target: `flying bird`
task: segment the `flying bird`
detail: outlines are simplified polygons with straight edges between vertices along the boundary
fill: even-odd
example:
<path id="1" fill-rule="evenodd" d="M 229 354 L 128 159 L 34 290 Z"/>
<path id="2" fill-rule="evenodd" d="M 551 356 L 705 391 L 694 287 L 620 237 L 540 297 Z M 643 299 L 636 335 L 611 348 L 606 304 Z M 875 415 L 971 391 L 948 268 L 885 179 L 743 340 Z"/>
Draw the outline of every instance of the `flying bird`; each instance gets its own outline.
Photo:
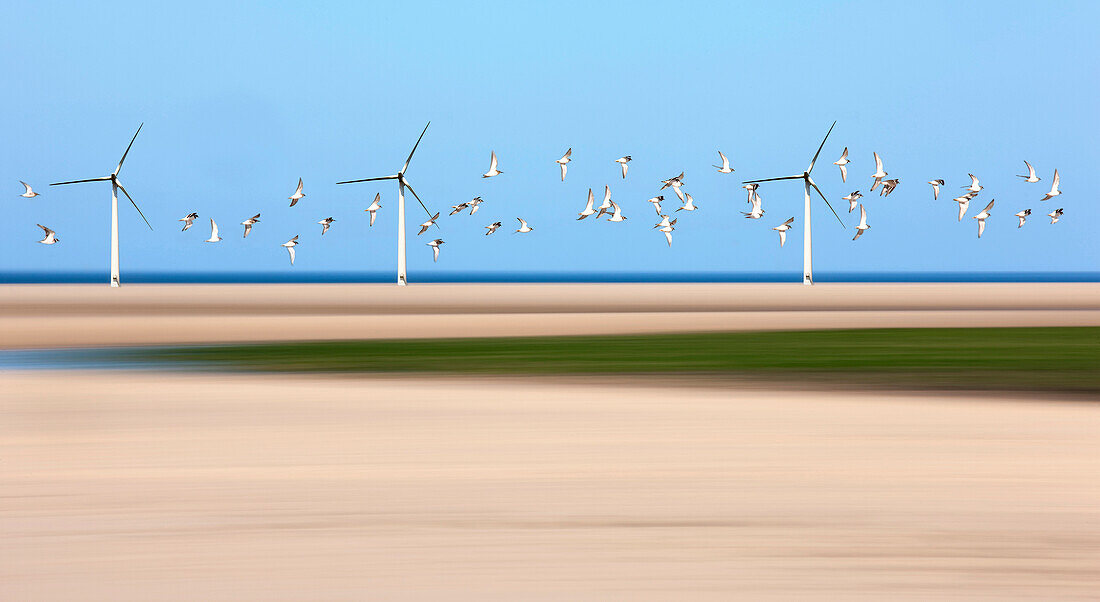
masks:
<path id="1" fill-rule="evenodd" d="M 1025 210 L 1018 212 L 1014 214 L 1019 220 L 1018 228 L 1022 228 L 1022 227 L 1026 221 L 1027 217 L 1031 215 L 1031 209 L 1025 209 Z"/>
<path id="2" fill-rule="evenodd" d="M 381 207 L 381 197 L 380 193 L 376 193 L 376 195 L 372 203 L 365 211 L 370 213 L 370 219 L 369 226 L 373 226 L 376 218 L 376 213 Z"/>
<path id="3" fill-rule="evenodd" d="M 657 215 L 661 215 L 662 208 L 661 203 L 664 199 L 664 195 L 658 195 L 660 196 L 652 197 L 646 201 L 653 204 L 655 211 Z"/>
<path id="4" fill-rule="evenodd" d="M 970 192 L 954 199 L 953 200 L 959 204 L 959 215 L 958 220 L 960 223 L 968 208 L 970 200 L 978 194 L 974 192 Z"/>
<path id="5" fill-rule="evenodd" d="M 978 237 L 980 240 L 985 228 L 985 220 L 991 215 L 990 210 L 994 205 L 996 199 L 992 199 L 980 213 L 971 218 L 978 220 Z"/>
<path id="6" fill-rule="evenodd" d="M 694 205 L 694 198 L 689 194 L 685 194 L 685 200 L 683 206 L 677 208 L 676 211 L 686 210 L 689 211 L 693 211 L 698 208 Z"/>
<path id="7" fill-rule="evenodd" d="M 436 239 L 426 244 L 433 248 L 433 261 L 437 262 L 439 257 L 440 245 L 444 244 L 444 239 Z"/>
<path id="8" fill-rule="evenodd" d="M 597 213 L 593 207 L 594 203 L 594 198 L 591 187 L 588 192 L 588 198 L 587 203 L 583 211 L 579 213 L 577 220 L 582 220 L 591 215 Z"/>
<path id="9" fill-rule="evenodd" d="M 984 188 L 979 183 L 979 179 L 972 174 L 968 174 L 972 181 L 969 186 L 964 186 L 963 188 L 971 192 L 975 193 L 979 192 Z"/>
<path id="10" fill-rule="evenodd" d="M 625 179 L 628 169 L 628 164 L 632 159 L 630 155 L 626 155 L 616 160 L 621 166 L 622 178 Z"/>
<path id="11" fill-rule="evenodd" d="M 560 165 L 561 181 L 564 181 L 567 171 L 567 165 L 571 160 L 571 148 L 569 148 L 565 154 L 558 160 L 555 161 Z"/>
<path id="12" fill-rule="evenodd" d="M 713 167 L 717 168 L 718 172 L 726 174 L 731 173 L 735 170 L 731 167 L 728 158 L 720 151 L 718 151 L 722 164 L 721 166 L 713 165 Z"/>
<path id="13" fill-rule="evenodd" d="M 429 220 L 421 224 L 420 225 L 420 230 L 417 235 L 421 235 L 429 229 L 433 225 L 434 225 L 440 214 L 438 211 L 434 216 L 431 216 Z"/>
<path id="14" fill-rule="evenodd" d="M 1052 225 L 1058 222 L 1060 217 L 1063 215 L 1064 211 L 1061 207 L 1052 212 L 1047 214 L 1047 216 L 1051 217 L 1051 223 Z"/>
<path id="15" fill-rule="evenodd" d="M 795 218 L 791 217 L 786 221 L 782 224 L 771 229 L 778 231 L 781 243 L 781 247 L 783 247 L 785 243 L 786 233 L 790 228 Z"/>
<path id="16" fill-rule="evenodd" d="M 612 202 L 613 211 L 610 216 L 606 221 L 613 222 L 621 222 L 626 220 L 627 218 L 622 215 L 620 206 L 616 203 Z"/>
<path id="17" fill-rule="evenodd" d="M 1035 170 L 1029 162 L 1025 160 L 1025 164 L 1028 170 L 1028 175 L 1017 175 L 1017 177 L 1024 178 L 1026 182 L 1032 183 L 1037 182 L 1041 180 L 1036 174 Z"/>
<path id="18" fill-rule="evenodd" d="M 181 231 L 185 231 L 189 229 L 193 224 L 194 220 L 200 216 L 197 213 L 193 212 L 182 218 L 176 221 L 184 222 L 184 224 Z"/>
<path id="19" fill-rule="evenodd" d="M 609 213 L 612 208 L 611 194 L 608 186 L 605 185 L 605 195 L 603 201 L 599 207 L 596 207 L 599 211 L 596 217 L 597 219 L 601 217 L 605 214 Z"/>
<path id="20" fill-rule="evenodd" d="M 866 210 L 864 205 L 860 204 L 860 220 L 859 225 L 855 226 L 857 231 L 855 235 L 852 240 L 856 240 L 870 227 L 867 223 L 867 217 Z"/>
<path id="21" fill-rule="evenodd" d="M 529 227 L 527 223 L 524 219 L 518 217 L 516 218 L 520 224 L 520 228 L 514 232 L 521 233 L 526 233 L 531 232 L 534 228 Z"/>
<path id="22" fill-rule="evenodd" d="M 260 222 L 260 212 L 254 216 L 243 221 L 241 223 L 244 227 L 243 238 L 247 238 L 248 235 L 251 231 L 254 224 Z"/>
<path id="23" fill-rule="evenodd" d="M 320 220 L 318 224 L 322 225 L 322 236 L 325 234 L 333 222 L 336 221 L 331 215 L 330 217 Z"/>
<path id="24" fill-rule="evenodd" d="M 208 243 L 216 243 L 222 240 L 218 233 L 219 232 L 218 227 L 213 218 L 210 218 L 211 226 L 211 234 L 210 238 L 204 241 Z"/>
<path id="25" fill-rule="evenodd" d="M 491 162 L 489 170 L 481 176 L 484 178 L 492 177 L 504 172 L 497 169 L 497 158 L 494 151 L 492 151 L 491 156 Z"/>
<path id="26" fill-rule="evenodd" d="M 468 202 L 464 202 L 456 205 L 451 206 L 452 210 L 449 214 L 449 216 L 452 216 L 463 211 L 470 206 Z"/>
<path id="27" fill-rule="evenodd" d="M 678 176 L 662 181 L 663 185 L 660 190 L 663 190 L 671 186 L 679 199 L 683 202 L 684 200 L 684 194 L 680 189 L 683 184 L 684 171 L 680 173 Z"/>
<path id="28" fill-rule="evenodd" d="M 938 196 L 940 192 L 940 186 L 943 186 L 946 182 L 942 179 L 928 181 L 928 184 L 932 186 L 934 193 L 934 200 L 938 200 Z"/>
<path id="29" fill-rule="evenodd" d="M 840 158 L 836 161 L 833 164 L 838 166 L 842 177 L 842 182 L 846 182 L 847 169 L 846 165 L 850 162 L 848 158 L 848 149 L 849 148 L 845 147 Z"/>
<path id="30" fill-rule="evenodd" d="M 294 265 L 296 253 L 295 248 L 299 243 L 298 240 L 299 236 L 297 235 L 281 245 L 287 249 L 292 267 Z"/>
<path id="31" fill-rule="evenodd" d="M 60 242 L 60 238 L 56 236 L 56 232 L 49 228 L 40 224 L 35 224 L 44 231 L 44 238 L 38 242 L 42 244 L 51 245 Z"/>
<path id="32" fill-rule="evenodd" d="M 880 196 L 888 197 L 900 183 L 900 179 L 889 179 L 887 180 L 882 180 L 881 183 Z"/>
<path id="33" fill-rule="evenodd" d="M 484 202 L 479 195 L 467 203 L 467 205 L 470 209 L 470 215 L 474 215 L 479 209 L 479 205 Z"/>
<path id="34" fill-rule="evenodd" d="M 488 230 L 485 234 L 487 236 L 496 232 L 503 224 L 499 221 L 498 221 L 484 227 Z"/>
<path id="35" fill-rule="evenodd" d="M 858 201 L 862 196 L 861 191 L 854 191 L 841 199 L 846 200 L 850 203 L 849 214 L 858 206 Z"/>
<path id="36" fill-rule="evenodd" d="M 757 194 L 753 193 L 753 197 L 751 201 L 752 208 L 750 212 L 741 212 L 744 217 L 748 219 L 758 219 L 762 217 L 765 212 L 762 208 L 762 198 Z"/>
<path id="37" fill-rule="evenodd" d="M 888 173 L 884 171 L 882 159 L 875 151 L 874 156 L 876 168 L 876 172 L 872 176 L 874 181 L 870 190 L 873 192 L 888 174 Z"/>
<path id="38" fill-rule="evenodd" d="M 656 229 L 664 228 L 674 226 L 677 220 L 675 219 L 670 221 L 668 215 L 660 215 L 661 221 L 652 227 Z"/>
<path id="39" fill-rule="evenodd" d="M 33 198 L 40 195 L 38 193 L 34 192 L 29 184 L 22 181 L 19 182 L 25 187 L 25 192 L 19 195 L 24 198 Z M 51 242 L 47 244 L 52 244 Z"/>
<path id="40" fill-rule="evenodd" d="M 1057 169 L 1055 169 L 1051 190 L 1040 200 L 1045 201 L 1060 195 L 1061 191 L 1059 190 L 1060 180 L 1059 173 Z"/>
<path id="41" fill-rule="evenodd" d="M 292 196 L 288 197 L 291 202 L 289 206 L 291 207 L 295 206 L 298 201 L 306 195 L 302 192 L 303 188 L 303 182 L 300 177 L 296 190 Z"/>

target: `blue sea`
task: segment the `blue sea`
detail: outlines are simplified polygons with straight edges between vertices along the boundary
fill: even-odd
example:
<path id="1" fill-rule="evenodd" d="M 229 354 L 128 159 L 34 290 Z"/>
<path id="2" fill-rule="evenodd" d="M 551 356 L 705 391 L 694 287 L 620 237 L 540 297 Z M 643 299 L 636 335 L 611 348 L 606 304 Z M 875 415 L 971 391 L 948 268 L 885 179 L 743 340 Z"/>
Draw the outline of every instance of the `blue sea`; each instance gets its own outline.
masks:
<path id="1" fill-rule="evenodd" d="M 801 283 L 801 272 L 709 272 L 703 273 L 641 272 L 472 272 L 410 273 L 410 283 L 710 283 L 720 282 L 741 283 Z M 394 271 L 300 272 L 145 272 L 132 271 L 121 274 L 124 283 L 390 283 L 395 281 Z M 1100 282 L 1100 272 L 833 272 L 821 271 L 815 273 L 815 283 L 893 283 L 1014 282 Z M 107 283 L 107 272 L 38 272 L 0 272 L 0 284 L 65 283 Z"/>

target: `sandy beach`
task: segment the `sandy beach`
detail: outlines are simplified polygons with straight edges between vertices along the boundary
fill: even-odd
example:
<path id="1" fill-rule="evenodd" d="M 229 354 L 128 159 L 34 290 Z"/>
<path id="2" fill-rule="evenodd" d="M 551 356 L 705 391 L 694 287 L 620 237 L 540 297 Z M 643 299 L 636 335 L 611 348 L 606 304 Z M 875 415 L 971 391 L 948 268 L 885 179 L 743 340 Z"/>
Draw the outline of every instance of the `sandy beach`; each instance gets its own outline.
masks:
<path id="1" fill-rule="evenodd" d="M 190 285 L 131 285 L 113 290 L 104 285 L 11 285 L 0 288 L 0 348 L 20 348 L 291 340 L 647 333 L 697 331 L 781 330 L 833 328 L 1011 326 L 1100 326 L 1100 283 L 918 284 L 743 284 L 731 284 L 430 284 L 405 287 L 371 284 Z"/>
<path id="2" fill-rule="evenodd" d="M 1092 403 L 894 394 L 674 388 L 459 378 L 417 379 L 83 372 L 4 372 L 0 414 L 0 598 L 54 600 L 670 599 L 767 600 L 1087 599 L 1100 592 L 1100 413 Z"/>

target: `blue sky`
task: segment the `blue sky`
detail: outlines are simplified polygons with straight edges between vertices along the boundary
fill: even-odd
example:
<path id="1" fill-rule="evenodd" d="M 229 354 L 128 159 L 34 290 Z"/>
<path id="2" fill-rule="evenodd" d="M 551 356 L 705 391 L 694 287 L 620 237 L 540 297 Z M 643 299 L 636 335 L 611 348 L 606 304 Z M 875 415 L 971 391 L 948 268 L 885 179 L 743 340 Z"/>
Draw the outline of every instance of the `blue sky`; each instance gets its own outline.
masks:
<path id="1" fill-rule="evenodd" d="M 0 99 L 5 217 L 0 271 L 107 271 L 109 235 L 109 185 L 47 187 L 48 182 L 105 175 L 111 171 L 140 121 L 146 124 L 122 172 L 123 180 L 157 230 L 150 232 L 129 205 L 120 206 L 123 280 L 127 270 L 285 271 L 392 270 L 395 264 L 396 189 L 388 182 L 336 187 L 335 181 L 394 173 L 426 121 L 433 122 L 407 174 L 426 203 L 444 213 L 438 235 L 447 241 L 438 265 L 414 228 L 423 212 L 410 206 L 409 278 L 422 271 L 790 271 L 796 280 L 801 269 L 802 190 L 796 181 L 763 186 L 765 219 L 745 221 L 742 180 L 798 173 L 805 167 L 832 120 L 839 121 L 813 175 L 850 227 L 843 231 L 820 200 L 814 203 L 815 268 L 819 271 L 1096 270 L 1100 256 L 1091 227 L 1100 215 L 1092 182 L 1097 158 L 1100 42 L 1093 31 L 1100 5 L 1092 2 L 752 3 L 467 3 L 188 3 L 161 7 L 138 3 L 14 2 L 7 10 L 10 27 L 0 43 L 9 90 Z M 656 219 L 646 199 L 656 194 L 661 180 L 682 172 L 700 210 L 681 216 L 671 250 L 651 227 Z M 875 150 L 902 184 L 891 197 L 866 196 L 871 231 L 852 243 L 858 213 L 847 214 L 841 196 L 871 183 Z M 981 241 L 973 219 L 958 223 L 954 197 L 971 171 L 987 188 L 971 207 L 971 216 L 993 197 L 998 202 Z M 591 186 L 599 198 L 606 183 L 630 220 L 622 224 L 575 221 Z M 477 215 L 446 217 L 447 207 L 479 194 L 486 201 Z M 853 160 L 847 185 L 831 164 L 846 145 Z M 785 249 L 770 228 L 792 215 L 797 221 Z M 1057 167 L 1065 193 L 1055 201 L 1039 203 Z M 60 232 L 61 245 L 38 245 L 38 221 Z M 297 265 L 291 269 L 280 243 L 301 234 Z M 384 208 L 372 229 L 363 210 L 378 191 Z M 569 146 L 575 152 L 564 184 L 554 162 Z M 1044 181 L 1029 185 L 1016 178 L 1028 159 Z M 711 168 L 721 148 L 737 172 L 723 176 Z M 238 222 L 259 211 L 263 220 L 244 241 Z M 498 154 L 503 175 L 484 181 L 490 150 Z M 207 216 L 217 219 L 225 241 L 209 246 Z M 935 202 L 926 180 L 945 177 L 948 193 Z M 286 205 L 300 176 L 308 196 L 293 209 Z M 635 158 L 624 182 L 613 160 L 626 153 Z M 203 218 L 182 234 L 177 219 L 194 210 Z M 1012 212 L 1032 207 L 1032 220 L 1019 231 Z M 43 196 L 22 200 L 19 179 L 30 182 Z M 1041 214 L 1065 206 L 1066 216 L 1055 227 Z M 527 219 L 536 232 L 513 235 L 517 215 Z M 331 215 L 338 220 L 322 240 L 318 220 Z M 500 219 L 505 228 L 486 238 L 482 226 Z"/>

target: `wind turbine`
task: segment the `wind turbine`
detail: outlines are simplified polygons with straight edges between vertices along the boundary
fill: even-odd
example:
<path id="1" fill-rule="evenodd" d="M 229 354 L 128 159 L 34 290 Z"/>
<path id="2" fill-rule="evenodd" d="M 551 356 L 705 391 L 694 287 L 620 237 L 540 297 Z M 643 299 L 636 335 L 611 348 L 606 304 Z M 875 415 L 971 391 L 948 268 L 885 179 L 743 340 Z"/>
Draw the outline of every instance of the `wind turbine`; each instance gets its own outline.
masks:
<path id="1" fill-rule="evenodd" d="M 404 287 L 407 283 L 406 260 L 405 203 L 404 189 L 408 188 L 431 219 L 432 214 L 423 203 L 404 175 L 414 154 L 430 123 L 430 120 L 425 127 L 401 169 L 394 175 L 337 182 L 337 184 L 344 184 L 385 180 L 397 180 L 398 186 L 398 241 L 397 246 L 398 269 L 397 284 Z"/>
<path id="2" fill-rule="evenodd" d="M 803 227 L 804 231 L 804 264 L 803 285 L 813 285 L 811 231 L 811 187 L 818 193 L 840 223 L 844 227 L 843 222 L 813 180 L 810 175 L 818 157 L 828 137 L 836 123 L 834 121 L 806 170 L 802 174 L 790 176 L 746 181 L 742 184 L 758 183 L 772 181 L 800 179 L 804 181 L 805 214 Z"/>
<path id="3" fill-rule="evenodd" d="M 137 205 L 118 179 L 118 175 L 129 152 L 138 134 L 143 126 L 143 122 L 139 127 L 123 155 L 116 169 L 108 176 L 89 179 L 51 183 L 50 186 L 54 186 L 88 182 L 105 181 L 110 181 L 112 186 L 111 223 L 111 248 L 110 267 L 111 271 L 110 286 L 115 287 L 120 286 L 119 262 L 118 215 L 118 200 L 117 193 L 120 189 L 131 202 L 151 231 L 153 229 Z"/>

